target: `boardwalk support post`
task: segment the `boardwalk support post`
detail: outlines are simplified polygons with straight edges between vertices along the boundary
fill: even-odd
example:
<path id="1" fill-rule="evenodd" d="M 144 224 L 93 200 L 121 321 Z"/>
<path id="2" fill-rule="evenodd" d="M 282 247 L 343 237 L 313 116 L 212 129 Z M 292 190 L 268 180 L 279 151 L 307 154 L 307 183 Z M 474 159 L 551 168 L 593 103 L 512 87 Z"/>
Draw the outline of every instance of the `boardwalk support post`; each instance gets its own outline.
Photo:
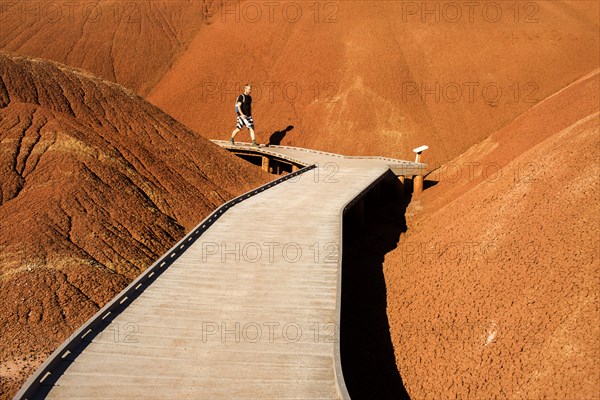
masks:
<path id="1" fill-rule="evenodd" d="M 400 184 L 399 187 L 400 196 L 403 196 L 405 192 L 405 175 L 399 175 L 398 178 Z"/>
<path id="2" fill-rule="evenodd" d="M 423 189 L 423 177 L 422 175 L 418 175 L 413 177 L 413 195 L 418 195 L 422 193 Z"/>
<path id="3" fill-rule="evenodd" d="M 266 172 L 270 172 L 270 162 L 269 157 L 263 156 L 262 157 L 262 170 Z"/>
<path id="4" fill-rule="evenodd" d="M 413 195 L 419 195 L 423 190 L 423 176 L 421 175 L 415 175 L 413 178 Z M 414 149 L 413 150 L 416 154 L 415 163 L 420 163 L 421 156 L 422 152 L 428 149 L 428 146 L 424 145 Z"/>

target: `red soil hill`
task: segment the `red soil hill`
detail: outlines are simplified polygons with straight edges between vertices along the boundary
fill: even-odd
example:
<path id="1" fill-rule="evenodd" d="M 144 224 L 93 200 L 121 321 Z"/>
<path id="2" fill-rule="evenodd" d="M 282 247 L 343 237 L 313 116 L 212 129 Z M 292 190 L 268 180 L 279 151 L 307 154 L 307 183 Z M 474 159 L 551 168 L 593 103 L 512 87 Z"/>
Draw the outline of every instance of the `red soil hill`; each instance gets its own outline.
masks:
<path id="1" fill-rule="evenodd" d="M 233 196 L 257 186 L 268 179 L 264 174 L 194 133 L 132 92 L 116 84 L 104 81 L 80 70 L 40 60 L 0 52 L 0 397 L 8 397 L 50 352 L 97 310 L 213 209 Z"/>
<path id="2" fill-rule="evenodd" d="M 271 134 L 292 125 L 282 143 L 352 154 L 378 154 L 409 159 L 412 148 L 422 144 L 430 145 L 429 160 L 436 163 L 448 161 L 509 122 L 535 104 L 599 65 L 599 6 L 597 1 L 483 2 L 358 1 L 203 1 L 172 0 L 165 2 L 132 1 L 72 2 L 20 2 L 0 0 L 0 48 L 26 55 L 47 58 L 87 70 L 132 89 L 180 121 L 209 138 L 226 138 L 232 129 L 233 103 L 243 82 L 255 82 L 255 115 L 260 141 L 267 142 Z"/>
<path id="3" fill-rule="evenodd" d="M 147 98 L 182 122 L 208 137 L 226 138 L 232 129 L 233 102 L 246 81 L 255 82 L 255 116 L 260 141 L 268 141 L 271 134 L 292 125 L 282 143 L 351 154 L 378 154 L 404 158 L 411 157 L 411 149 L 423 144 L 430 145 L 429 161 L 447 162 L 512 120 L 535 104 L 599 65 L 598 3 L 585 1 L 481 2 L 468 6 L 461 2 L 363 1 L 315 2 L 265 2 L 247 1 L 213 8 L 209 25 L 199 31 L 186 49 Z"/>
<path id="4" fill-rule="evenodd" d="M 45 2 L 0 0 L 0 49 L 34 57 L 44 58 L 87 70 L 100 77 L 118 83 L 144 96 L 159 80 L 203 26 L 203 9 L 200 1 L 136 1 L 104 0 L 100 2 L 60 1 Z"/>
<path id="5" fill-rule="evenodd" d="M 388 312 L 398 368 L 412 398 L 509 398 L 598 399 L 600 392 L 600 223 L 600 130 L 600 74 L 595 71 L 540 103 L 488 138 L 433 173 L 428 179 L 439 182 L 410 203 L 406 217 L 409 231 L 400 238 L 399 246 L 386 256 L 384 267 L 388 296 Z"/>

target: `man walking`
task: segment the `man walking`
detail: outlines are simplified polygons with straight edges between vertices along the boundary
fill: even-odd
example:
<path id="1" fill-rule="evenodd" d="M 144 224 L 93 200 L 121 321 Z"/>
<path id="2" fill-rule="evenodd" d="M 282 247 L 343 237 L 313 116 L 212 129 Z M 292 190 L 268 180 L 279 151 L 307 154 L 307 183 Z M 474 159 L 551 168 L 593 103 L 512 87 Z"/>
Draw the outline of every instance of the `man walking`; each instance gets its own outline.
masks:
<path id="1" fill-rule="evenodd" d="M 244 93 L 239 95 L 235 105 L 235 108 L 237 116 L 237 122 L 235 130 L 233 131 L 229 142 L 232 145 L 236 145 L 234 140 L 237 133 L 244 127 L 248 128 L 252 141 L 252 146 L 259 147 L 255 140 L 254 124 L 251 113 L 251 107 L 252 99 L 251 95 L 252 88 L 250 84 L 246 84 L 244 87 Z"/>

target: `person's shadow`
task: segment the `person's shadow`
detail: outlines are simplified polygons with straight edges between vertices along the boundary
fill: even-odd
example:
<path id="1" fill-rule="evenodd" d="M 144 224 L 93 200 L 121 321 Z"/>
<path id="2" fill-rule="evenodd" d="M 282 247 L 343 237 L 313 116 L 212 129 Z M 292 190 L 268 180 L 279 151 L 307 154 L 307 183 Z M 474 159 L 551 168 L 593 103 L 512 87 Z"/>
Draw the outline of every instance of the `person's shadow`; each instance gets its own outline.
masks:
<path id="1" fill-rule="evenodd" d="M 269 139 L 269 145 L 280 145 L 282 140 L 286 135 L 286 133 L 293 129 L 295 127 L 291 125 L 282 130 L 272 133 Z"/>

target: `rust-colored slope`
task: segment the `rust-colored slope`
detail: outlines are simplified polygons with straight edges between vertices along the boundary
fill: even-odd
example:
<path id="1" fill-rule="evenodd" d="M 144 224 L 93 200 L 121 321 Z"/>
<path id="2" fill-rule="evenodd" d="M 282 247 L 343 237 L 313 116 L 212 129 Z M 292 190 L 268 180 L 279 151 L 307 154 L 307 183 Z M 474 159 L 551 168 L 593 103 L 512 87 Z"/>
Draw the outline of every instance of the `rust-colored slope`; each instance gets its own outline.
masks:
<path id="1" fill-rule="evenodd" d="M 544 101 L 430 176 L 439 183 L 411 202 L 407 212 L 408 232 L 401 237 L 398 248 L 386 256 L 384 267 L 388 292 L 388 312 L 398 368 L 412 398 L 566 398 L 597 399 L 600 392 L 600 288 L 599 221 L 600 187 L 599 72 L 595 71 Z"/>
<path id="2" fill-rule="evenodd" d="M 445 162 L 492 133 L 535 104 L 599 65 L 599 5 L 593 1 L 487 2 L 482 3 L 389 1 L 286 2 L 228 1 L 194 2 L 179 0 L 165 2 L 121 1 L 48 3 L 0 1 L 0 49 L 53 60 L 85 69 L 134 90 L 190 127 L 211 138 L 225 138 L 233 128 L 232 104 L 244 81 L 255 82 L 255 114 L 260 141 L 267 142 L 271 134 L 293 125 L 282 143 L 355 154 L 381 154 L 408 159 L 412 147 L 427 143 L 431 162 Z"/>
<path id="3" fill-rule="evenodd" d="M 260 141 L 268 141 L 272 133 L 293 124 L 282 143 L 352 154 L 380 154 L 403 158 L 410 157 L 412 148 L 422 144 L 429 144 L 429 161 L 445 162 L 477 143 L 540 101 L 598 66 L 598 3 L 583 1 L 528 2 L 524 3 L 495 2 L 495 10 L 485 2 L 471 7 L 458 2 L 341 1 L 320 3 L 317 17 L 314 3 L 278 2 L 272 9 L 260 2 L 243 2 L 214 9 L 212 23 L 198 33 L 185 52 L 148 96 L 149 100 L 207 137 L 226 138 L 233 127 L 233 102 L 246 81 L 255 82 L 254 114 Z"/>
<path id="4" fill-rule="evenodd" d="M 141 95 L 146 94 L 159 80 L 203 25 L 203 9 L 200 2 L 190 1 L 118 1 L 83 2 L 55 1 L 49 2 L 0 0 L 0 49 L 34 57 L 44 58 L 87 70 L 103 78 L 119 83 Z"/>
<path id="5" fill-rule="evenodd" d="M 82 71 L 40 60 L 0 53 L 0 390 L 0 397 L 8 397 L 43 359 L 76 328 L 207 214 L 224 201 L 265 181 L 269 177 L 194 133 L 135 94 L 116 84 L 105 82 Z"/>

